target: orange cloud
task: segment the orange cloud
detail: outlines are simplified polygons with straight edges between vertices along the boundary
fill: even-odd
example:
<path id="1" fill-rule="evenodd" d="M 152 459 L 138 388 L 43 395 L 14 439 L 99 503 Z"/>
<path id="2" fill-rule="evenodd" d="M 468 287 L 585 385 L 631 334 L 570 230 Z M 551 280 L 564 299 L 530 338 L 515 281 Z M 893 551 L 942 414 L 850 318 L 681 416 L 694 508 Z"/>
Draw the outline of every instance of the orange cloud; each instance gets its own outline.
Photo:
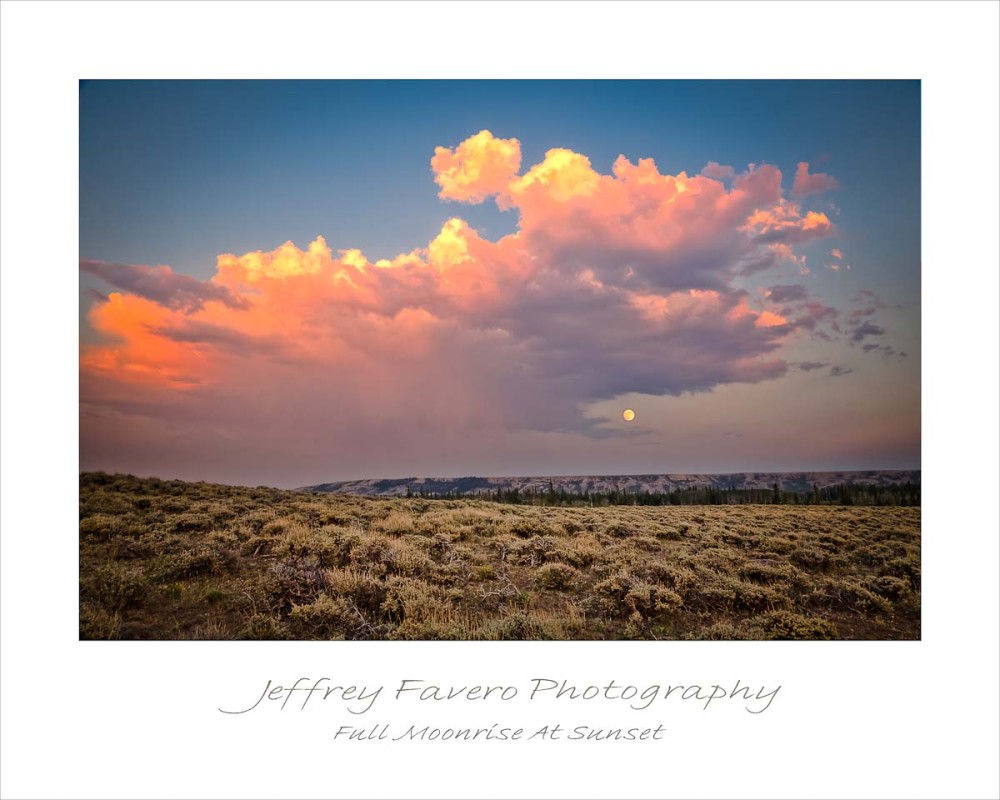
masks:
<path id="1" fill-rule="evenodd" d="M 795 245 L 833 231 L 825 214 L 801 209 L 782 195 L 780 169 L 759 165 L 737 174 L 705 169 L 698 175 L 662 173 L 652 159 L 617 158 L 609 175 L 601 172 L 582 154 L 557 147 L 521 174 L 520 142 L 483 131 L 452 148 L 438 147 L 431 162 L 441 198 L 466 202 L 494 201 L 518 211 L 517 232 L 491 242 L 456 215 L 412 251 L 374 261 L 357 249 L 333 250 L 321 236 L 302 249 L 290 242 L 269 250 L 218 256 L 215 273 L 208 282 L 146 267 L 96 268 L 93 275 L 134 288 L 97 301 L 87 317 L 99 340 L 81 349 L 81 402 L 122 427 L 151 428 L 150 420 L 170 419 L 233 449 L 248 435 L 260 450 L 298 441 L 303 451 L 349 456 L 372 446 L 372 436 L 403 442 L 415 427 L 441 431 L 527 430 L 588 432 L 594 423 L 580 411 L 586 404 L 626 392 L 674 394 L 779 377 L 787 368 L 780 349 L 798 329 L 830 323 L 827 313 L 792 316 L 782 305 L 754 311 L 736 281 L 791 261 L 806 269 Z"/>
<path id="2" fill-rule="evenodd" d="M 782 326 L 787 324 L 788 320 L 779 314 L 764 309 L 756 318 L 755 323 L 755 327 L 767 327 Z"/>
<path id="3" fill-rule="evenodd" d="M 743 229 L 754 235 L 759 242 L 771 242 L 782 243 L 786 245 L 804 242 L 810 239 L 826 236 L 833 232 L 833 225 L 827 216 L 821 212 L 809 211 L 803 216 L 795 203 L 782 200 L 768 208 L 757 208 L 746 220 Z M 787 251 L 782 251 L 787 257 Z"/>
<path id="4" fill-rule="evenodd" d="M 475 203 L 481 202 L 488 196 L 503 193 L 520 168 L 521 159 L 520 142 L 516 139 L 496 139 L 489 130 L 484 130 L 464 141 L 453 150 L 445 147 L 437 147 L 430 163 L 440 189 L 439 196 L 444 199 Z"/>
<path id="5" fill-rule="evenodd" d="M 534 198 L 541 198 L 563 204 L 569 202 L 578 197 L 588 197 L 594 193 L 600 181 L 600 175 L 592 169 L 589 159 L 570 150 L 559 148 L 547 151 L 542 162 L 531 167 L 525 175 L 511 182 L 509 188 L 517 205 L 522 205 Z"/>
<path id="6" fill-rule="evenodd" d="M 184 314 L 138 296 L 111 292 L 106 303 L 99 304 L 90 309 L 89 320 L 94 329 L 110 341 L 107 345 L 99 346 L 87 345 L 81 351 L 81 370 L 109 375 L 126 382 L 145 384 L 166 384 L 180 389 L 189 388 L 200 383 L 207 367 L 206 357 L 193 344 L 173 341 L 157 333 L 157 328 L 184 319 Z"/>

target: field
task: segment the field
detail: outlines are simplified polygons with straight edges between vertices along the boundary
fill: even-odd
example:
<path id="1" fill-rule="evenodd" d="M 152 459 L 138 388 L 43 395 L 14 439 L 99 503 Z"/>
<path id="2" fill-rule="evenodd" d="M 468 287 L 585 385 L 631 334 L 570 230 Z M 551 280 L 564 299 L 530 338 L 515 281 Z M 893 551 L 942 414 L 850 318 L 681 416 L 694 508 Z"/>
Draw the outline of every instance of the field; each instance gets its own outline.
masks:
<path id="1" fill-rule="evenodd" d="M 80 635 L 81 639 L 696 639 L 920 639 L 920 508 L 899 507 L 753 505 L 572 508 L 498 504 L 479 500 L 378 499 L 92 474 L 80 478 Z"/>

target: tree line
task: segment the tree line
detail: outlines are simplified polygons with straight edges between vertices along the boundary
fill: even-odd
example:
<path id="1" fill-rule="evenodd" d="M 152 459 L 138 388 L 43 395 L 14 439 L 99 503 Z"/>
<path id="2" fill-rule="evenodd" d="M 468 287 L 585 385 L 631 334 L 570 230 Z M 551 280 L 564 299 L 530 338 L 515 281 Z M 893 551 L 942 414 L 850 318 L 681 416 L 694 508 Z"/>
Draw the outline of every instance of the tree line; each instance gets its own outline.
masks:
<path id="1" fill-rule="evenodd" d="M 451 499 L 471 497 L 505 504 L 578 507 L 629 505 L 638 506 L 779 504 L 783 505 L 920 506 L 920 485 L 909 482 L 896 485 L 886 485 L 848 482 L 825 487 L 814 484 L 807 490 L 787 490 L 774 483 L 770 488 L 736 488 L 700 487 L 674 489 L 665 492 L 617 488 L 604 491 L 567 492 L 563 487 L 556 488 L 551 481 L 544 491 L 514 488 L 438 493 L 421 491 L 417 496 L 408 489 L 406 496 L 433 499 Z"/>

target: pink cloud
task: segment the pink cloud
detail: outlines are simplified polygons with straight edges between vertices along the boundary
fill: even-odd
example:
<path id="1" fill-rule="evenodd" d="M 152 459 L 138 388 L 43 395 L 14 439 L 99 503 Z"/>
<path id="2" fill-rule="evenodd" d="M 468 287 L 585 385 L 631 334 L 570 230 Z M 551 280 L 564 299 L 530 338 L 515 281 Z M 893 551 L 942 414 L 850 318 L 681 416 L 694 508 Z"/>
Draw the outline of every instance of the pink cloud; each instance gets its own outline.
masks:
<path id="1" fill-rule="evenodd" d="M 733 167 L 728 165 L 722 165 L 713 161 L 709 161 L 701 171 L 701 174 L 709 178 L 720 180 L 734 177 L 735 171 Z"/>
<path id="2" fill-rule="evenodd" d="M 809 174 L 809 162 L 798 162 L 792 192 L 793 196 L 802 197 L 839 188 L 839 182 L 831 176 L 825 173 L 817 173 Z"/>
<path id="3" fill-rule="evenodd" d="M 582 413 L 587 404 L 627 392 L 678 394 L 781 377 L 788 368 L 781 352 L 799 329 L 830 323 L 830 315 L 803 304 L 807 297 L 760 295 L 754 308 L 737 282 L 791 260 L 807 271 L 796 245 L 830 234 L 833 226 L 822 212 L 804 212 L 782 195 L 780 170 L 765 163 L 733 176 L 730 188 L 709 175 L 662 174 L 652 159 L 616 159 L 611 174 L 599 173 L 584 155 L 556 147 L 522 173 L 520 143 L 483 131 L 452 148 L 438 147 L 431 164 L 442 198 L 477 204 L 490 198 L 520 214 L 517 232 L 491 242 L 458 216 L 450 219 L 424 244 L 390 259 L 372 261 L 357 249 L 333 250 L 321 236 L 302 249 L 289 241 L 272 250 L 218 256 L 215 276 L 206 283 L 162 272 L 151 290 L 140 270 L 94 271 L 120 290 L 93 304 L 88 319 L 101 340 L 81 349 L 81 407 L 87 409 L 84 444 L 118 430 L 150 430 L 151 420 L 237 452 L 250 436 L 258 453 L 297 446 L 299 453 L 350 458 L 385 441 L 420 447 L 414 429 L 431 430 L 445 449 L 452 438 L 513 430 L 593 432 L 593 422 Z"/>

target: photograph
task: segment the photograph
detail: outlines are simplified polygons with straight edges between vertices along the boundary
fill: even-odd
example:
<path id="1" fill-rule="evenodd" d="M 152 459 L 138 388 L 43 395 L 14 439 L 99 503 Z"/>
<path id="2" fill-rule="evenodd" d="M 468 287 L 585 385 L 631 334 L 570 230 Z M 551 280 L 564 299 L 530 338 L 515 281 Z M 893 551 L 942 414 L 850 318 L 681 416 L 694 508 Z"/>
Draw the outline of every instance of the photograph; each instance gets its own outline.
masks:
<path id="1" fill-rule="evenodd" d="M 994 800 L 1000 796 L 1000 72 L 1000 4 L 976 1 L 494 0 L 146 1 L 0 0 L 0 800 L 179 798 L 579 800 L 749 799 Z"/>
<path id="2" fill-rule="evenodd" d="M 81 80 L 79 98 L 79 639 L 92 640 L 921 640 L 921 82 L 917 80 Z"/>

